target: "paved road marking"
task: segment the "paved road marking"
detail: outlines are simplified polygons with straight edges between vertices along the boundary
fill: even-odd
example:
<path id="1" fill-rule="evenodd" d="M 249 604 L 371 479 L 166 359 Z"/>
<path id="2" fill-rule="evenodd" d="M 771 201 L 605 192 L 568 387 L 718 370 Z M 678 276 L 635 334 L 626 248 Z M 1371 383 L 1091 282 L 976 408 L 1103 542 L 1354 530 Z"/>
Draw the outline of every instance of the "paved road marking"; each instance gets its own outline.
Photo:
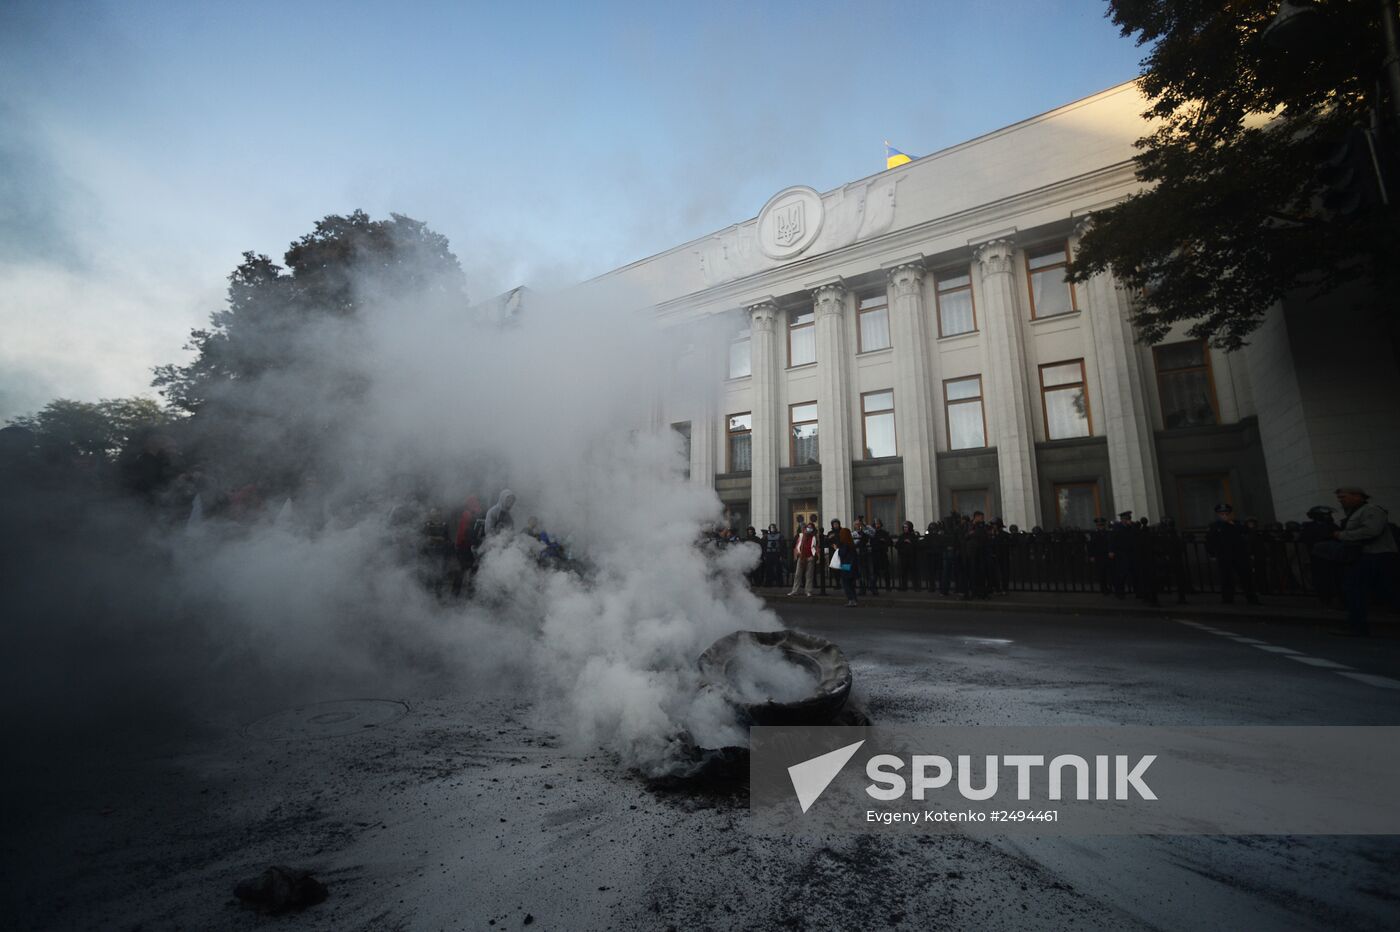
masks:
<path id="1" fill-rule="evenodd" d="M 1340 675 L 1374 687 L 1393 689 L 1400 689 L 1400 681 L 1392 678 L 1365 673 L 1337 671 Z"/>
<path id="2" fill-rule="evenodd" d="M 1175 618 L 1181 624 L 1268 652 L 1308 665 L 1328 670 L 1358 682 L 1378 688 L 1400 689 L 1400 680 L 1388 677 L 1357 672 L 1348 666 L 1331 660 L 1303 655 L 1299 650 L 1268 644 L 1260 640 L 1244 637 L 1229 631 L 1213 628 L 1200 623 Z"/>
<path id="3" fill-rule="evenodd" d="M 1288 655 L 1288 659 L 1318 667 L 1339 670 L 1351 670 L 1355 668 L 1326 659 L 1296 655 Z"/>

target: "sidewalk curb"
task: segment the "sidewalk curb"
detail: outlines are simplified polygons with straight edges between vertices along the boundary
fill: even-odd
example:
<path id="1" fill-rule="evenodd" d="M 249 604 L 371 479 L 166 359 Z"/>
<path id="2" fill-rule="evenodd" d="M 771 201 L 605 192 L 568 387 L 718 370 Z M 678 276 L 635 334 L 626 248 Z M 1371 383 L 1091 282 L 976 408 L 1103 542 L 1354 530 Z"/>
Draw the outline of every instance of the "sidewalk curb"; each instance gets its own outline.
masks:
<path id="1" fill-rule="evenodd" d="M 882 594 L 862 601 L 862 605 L 926 606 L 967 611 L 992 611 L 1049 614 L 1090 615 L 1143 618 L 1176 619 L 1225 622 L 1258 622 L 1302 627 L 1327 628 L 1346 625 L 1343 613 L 1269 614 L 1279 606 L 1266 604 L 1257 608 L 1228 610 L 1217 606 L 1194 603 L 1148 606 L 1129 600 L 1106 599 L 1104 604 L 1055 602 L 1051 600 L 1033 602 L 998 600 L 965 600 L 958 598 L 933 598 L 920 594 Z M 808 600 L 801 596 L 788 598 L 786 591 L 779 589 L 753 589 L 755 594 L 774 605 L 799 604 Z M 1400 634 L 1400 618 L 1373 615 L 1370 622 L 1373 629 L 1379 629 L 1389 634 Z M 818 595 L 811 604 L 823 604 L 845 598 L 838 594 Z"/>

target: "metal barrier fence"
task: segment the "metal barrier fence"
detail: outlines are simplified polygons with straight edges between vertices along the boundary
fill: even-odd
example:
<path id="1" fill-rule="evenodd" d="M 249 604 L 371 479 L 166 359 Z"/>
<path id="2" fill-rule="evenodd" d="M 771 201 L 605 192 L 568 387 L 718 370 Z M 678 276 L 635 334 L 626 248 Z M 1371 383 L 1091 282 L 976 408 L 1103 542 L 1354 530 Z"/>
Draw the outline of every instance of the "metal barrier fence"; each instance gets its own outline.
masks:
<path id="1" fill-rule="evenodd" d="M 1090 593 L 1100 591 L 1105 577 L 1112 587 L 1112 571 L 1101 574 L 1099 563 L 1093 559 L 1089 534 L 1073 532 L 1004 534 L 994 542 L 987 564 L 989 586 L 995 591 Z M 1249 562 L 1256 591 L 1268 595 L 1314 595 L 1321 588 L 1335 590 L 1336 582 L 1316 578 L 1307 545 L 1287 531 L 1257 531 L 1249 543 Z M 1152 535 L 1152 568 L 1157 592 L 1219 593 L 1220 568 L 1207 552 L 1203 533 L 1183 532 L 1173 539 Z M 943 568 L 951 562 L 947 590 L 964 592 L 970 583 L 961 552 L 953 561 L 944 561 L 940 547 L 936 555 L 921 541 L 915 552 L 909 582 L 914 589 L 943 588 Z M 903 573 L 896 550 L 889 549 L 888 570 L 878 581 L 878 588 L 899 587 Z M 839 574 L 829 569 L 830 549 L 825 549 L 817 577 L 822 589 L 840 589 Z M 782 585 L 792 585 L 795 566 L 788 557 L 782 565 Z"/>

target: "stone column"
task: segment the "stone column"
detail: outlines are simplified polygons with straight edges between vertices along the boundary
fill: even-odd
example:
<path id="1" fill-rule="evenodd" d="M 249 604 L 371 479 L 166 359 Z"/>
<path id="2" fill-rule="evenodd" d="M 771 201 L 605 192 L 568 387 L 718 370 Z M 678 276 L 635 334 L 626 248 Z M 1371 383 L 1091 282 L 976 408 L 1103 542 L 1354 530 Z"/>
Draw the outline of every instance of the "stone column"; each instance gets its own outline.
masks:
<path id="1" fill-rule="evenodd" d="M 938 515 L 931 368 L 927 357 L 928 329 L 921 289 L 925 272 L 921 254 L 886 265 L 889 282 L 887 296 L 890 318 L 894 376 L 897 443 L 903 466 L 904 498 L 904 517 L 922 529 Z"/>
<path id="2" fill-rule="evenodd" d="M 718 385 L 727 363 L 716 338 L 709 336 L 704 339 L 700 352 L 699 403 L 692 416 L 691 459 L 691 481 L 709 488 L 714 488 L 717 470 L 716 451 L 720 443 L 717 437 L 721 415 L 718 409 Z"/>
<path id="3" fill-rule="evenodd" d="M 1034 442 L 1034 425 L 1016 293 L 1016 284 L 1012 270 L 1015 247 L 1010 239 L 997 239 L 975 246 L 981 287 L 984 396 L 991 437 L 997 449 L 1000 484 L 1001 515 L 1006 523 L 1026 528 L 1039 524 L 1039 494 Z"/>
<path id="4" fill-rule="evenodd" d="M 785 418 L 780 417 L 778 389 L 778 361 L 775 334 L 777 307 L 772 298 L 766 298 L 748 308 L 751 321 L 752 454 L 751 491 L 751 523 L 757 528 L 767 529 L 768 524 L 778 522 L 780 509 L 778 499 L 779 440 L 786 430 Z"/>
<path id="5" fill-rule="evenodd" d="M 820 512 L 823 524 L 828 525 L 831 518 L 838 518 L 848 527 L 853 517 L 852 441 L 851 406 L 845 321 L 847 290 L 840 278 L 816 285 L 812 290 L 815 319 L 818 384 L 818 443 L 822 482 Z"/>
<path id="6" fill-rule="evenodd" d="M 1110 463 L 1113 513 L 1132 508 L 1136 516 L 1148 516 L 1155 521 L 1163 516 L 1162 495 L 1153 428 L 1143 371 L 1128 314 L 1131 299 L 1119 288 L 1111 274 L 1104 271 L 1080 286 L 1085 296 L 1096 361 L 1102 408 L 1094 417 L 1096 428 L 1105 435 Z M 1090 221 L 1082 221 L 1077 231 L 1082 236 Z"/>

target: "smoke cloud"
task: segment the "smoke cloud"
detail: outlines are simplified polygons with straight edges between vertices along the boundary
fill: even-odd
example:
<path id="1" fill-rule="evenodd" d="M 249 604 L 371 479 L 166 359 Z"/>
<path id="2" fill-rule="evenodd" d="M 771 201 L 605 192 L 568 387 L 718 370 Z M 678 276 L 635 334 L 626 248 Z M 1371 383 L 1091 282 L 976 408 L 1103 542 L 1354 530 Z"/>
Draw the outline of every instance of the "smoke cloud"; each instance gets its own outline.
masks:
<path id="1" fill-rule="evenodd" d="M 149 507 L 118 495 L 76 494 L 50 476 L 7 476 L 2 502 L 12 615 L 5 658 L 7 724 L 35 741 L 85 729 L 91 734 L 162 735 L 211 721 L 245 722 L 289 704 L 364 695 L 515 694 L 528 701 L 578 749 L 610 751 L 627 767 L 658 775 L 672 768 L 690 740 L 711 747 L 744 740 L 729 704 L 699 681 L 695 658 L 714 640 L 736 629 L 768 630 L 780 624 L 741 581 L 758 554 L 745 546 L 713 553 L 696 546 L 703 528 L 721 515 L 714 491 L 685 481 L 679 439 L 660 419 L 659 385 L 688 394 L 714 390 L 676 377 L 683 342 L 620 294 L 600 287 L 532 302 L 506 319 L 493 308 L 469 310 L 457 284 L 436 279 L 403 294 L 401 269 L 353 281 L 362 312 L 350 317 L 326 315 L 265 349 L 298 361 L 225 389 L 243 417 L 234 436 L 194 436 L 201 456 L 182 481 L 199 494 L 189 516 L 178 502 L 155 519 Z M 453 534 L 468 495 L 489 506 L 506 486 L 515 491 L 514 532 L 486 542 L 470 597 L 453 598 L 442 583 L 451 561 L 421 554 L 420 525 L 436 507 Z M 235 519 L 213 507 L 220 495 L 252 483 L 265 501 Z M 520 531 L 531 516 L 574 557 L 570 569 L 540 557 L 543 544 Z"/>

